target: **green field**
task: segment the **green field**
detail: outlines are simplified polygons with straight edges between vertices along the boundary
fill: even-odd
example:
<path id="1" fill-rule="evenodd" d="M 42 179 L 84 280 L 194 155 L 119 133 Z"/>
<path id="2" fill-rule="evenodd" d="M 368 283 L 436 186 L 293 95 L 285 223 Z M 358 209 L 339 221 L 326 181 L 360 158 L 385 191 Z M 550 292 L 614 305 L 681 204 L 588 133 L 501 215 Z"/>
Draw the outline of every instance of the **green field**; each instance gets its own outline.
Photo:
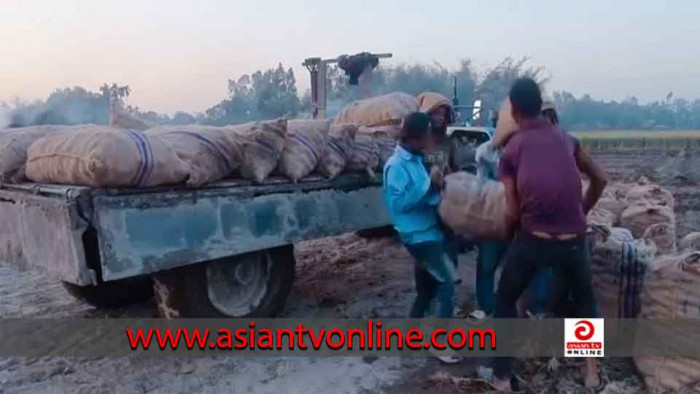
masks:
<path id="1" fill-rule="evenodd" d="M 580 139 L 623 139 L 630 138 L 637 139 L 641 138 L 646 139 L 674 139 L 678 138 L 689 139 L 693 139 L 700 138 L 700 130 L 683 130 L 663 131 L 641 130 L 613 130 L 609 131 L 579 131 L 571 133 Z"/>
<path id="2" fill-rule="evenodd" d="M 639 130 L 614 130 L 610 131 L 580 131 L 571 133 L 580 140 L 583 147 L 589 151 L 595 152 L 608 151 L 636 151 L 643 150 L 680 151 L 696 151 L 700 150 L 700 130 L 685 130 L 663 131 Z"/>

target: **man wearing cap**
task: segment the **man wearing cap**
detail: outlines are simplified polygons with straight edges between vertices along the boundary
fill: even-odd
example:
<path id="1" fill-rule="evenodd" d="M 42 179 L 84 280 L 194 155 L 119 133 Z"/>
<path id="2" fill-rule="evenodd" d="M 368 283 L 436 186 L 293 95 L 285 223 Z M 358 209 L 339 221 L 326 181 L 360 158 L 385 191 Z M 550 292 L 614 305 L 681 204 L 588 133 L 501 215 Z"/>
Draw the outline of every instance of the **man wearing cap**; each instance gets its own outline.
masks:
<path id="1" fill-rule="evenodd" d="M 452 146 L 447 137 L 447 127 L 455 121 L 455 113 L 454 108 L 450 100 L 445 96 L 441 94 L 433 92 L 424 92 L 418 96 L 419 111 L 429 115 L 432 123 L 431 131 L 433 147 L 430 153 L 425 156 L 426 169 L 431 172 L 439 172 L 446 174 L 457 171 L 458 169 L 454 161 L 454 154 Z M 441 225 L 447 241 L 448 251 L 456 267 L 458 261 L 459 242 L 458 238 L 447 226 Z M 460 284 L 461 280 L 457 272 L 456 282 Z"/>
<path id="2" fill-rule="evenodd" d="M 441 197 L 442 180 L 442 172 L 427 173 L 424 156 L 432 149 L 433 143 L 431 134 L 432 126 L 431 117 L 424 113 L 414 112 L 405 117 L 403 121 L 400 142 L 383 168 L 383 196 L 394 226 L 402 242 L 416 262 L 414 268 L 417 296 L 410 312 L 410 317 L 417 318 L 424 317 L 433 301 L 437 301 L 437 318 L 453 318 L 455 266 L 445 244 L 445 236 L 440 226 L 437 210 Z M 443 362 L 455 362 L 459 359 L 441 357 Z"/>

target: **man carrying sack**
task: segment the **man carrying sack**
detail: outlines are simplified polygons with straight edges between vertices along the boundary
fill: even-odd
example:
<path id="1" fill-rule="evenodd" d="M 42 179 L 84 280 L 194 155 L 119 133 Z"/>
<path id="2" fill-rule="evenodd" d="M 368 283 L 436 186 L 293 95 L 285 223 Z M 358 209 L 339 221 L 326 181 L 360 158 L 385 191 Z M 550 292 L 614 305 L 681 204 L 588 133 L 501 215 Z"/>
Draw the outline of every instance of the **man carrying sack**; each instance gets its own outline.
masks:
<path id="1" fill-rule="evenodd" d="M 424 155 L 429 152 L 433 145 L 431 134 L 431 119 L 427 114 L 416 112 L 408 115 L 403 121 L 400 142 L 386 164 L 383 171 L 383 191 L 385 203 L 394 226 L 403 244 L 415 260 L 414 269 L 417 295 L 410 313 L 410 318 L 420 318 L 424 317 L 433 301 L 437 301 L 437 318 L 453 318 L 455 286 L 455 266 L 446 246 L 445 237 L 439 223 L 437 207 L 441 199 L 442 173 L 436 170 L 429 175 L 424 162 Z M 459 357 L 440 357 L 441 361 L 448 363 L 459 362 Z"/>
<path id="2" fill-rule="evenodd" d="M 606 184 L 605 174 L 580 147 L 577 140 L 559 129 L 541 116 L 542 99 L 539 85 L 531 78 L 519 78 L 512 86 L 509 95 L 513 118 L 518 125 L 518 130 L 514 133 L 505 147 L 499 163 L 499 178 L 504 184 L 509 222 L 515 233 L 515 237 L 505 257 L 503 270 L 498 288 L 495 312 L 495 318 L 517 318 L 516 303 L 540 268 L 553 267 L 556 279 L 555 301 L 566 301 L 562 294 L 570 294 L 576 307 L 576 317 L 597 317 L 597 309 L 591 284 L 588 249 L 585 242 L 586 215 L 599 199 Z M 503 392 L 511 392 L 512 358 L 495 358 L 493 388 Z M 585 384 L 589 389 L 598 386 L 600 382 L 594 357 L 586 360 Z M 591 182 L 585 196 L 581 195 L 580 173 L 587 175 Z"/>

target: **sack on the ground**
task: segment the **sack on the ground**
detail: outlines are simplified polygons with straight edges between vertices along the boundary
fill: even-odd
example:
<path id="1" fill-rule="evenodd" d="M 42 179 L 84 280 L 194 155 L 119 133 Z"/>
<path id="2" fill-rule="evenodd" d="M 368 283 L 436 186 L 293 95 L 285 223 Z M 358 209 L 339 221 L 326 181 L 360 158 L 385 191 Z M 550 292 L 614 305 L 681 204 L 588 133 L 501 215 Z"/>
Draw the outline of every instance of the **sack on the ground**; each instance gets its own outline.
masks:
<path id="1" fill-rule="evenodd" d="M 653 268 L 647 277 L 642 299 L 643 304 L 641 317 L 647 319 L 671 319 L 700 318 L 700 252 L 682 252 L 682 253 L 659 257 L 655 260 Z M 671 390 L 678 392 L 685 387 L 695 384 L 700 380 L 700 360 L 680 357 L 636 357 L 635 362 L 638 369 L 643 375 L 648 388 L 654 393 L 659 393 Z"/>
<path id="2" fill-rule="evenodd" d="M 667 206 L 673 209 L 675 205 L 675 200 L 671 192 L 658 185 L 652 184 L 645 183 L 636 185 L 629 189 L 626 195 L 626 202 L 630 205 L 645 203 L 657 205 Z"/>
<path id="3" fill-rule="evenodd" d="M 289 120 L 287 126 L 287 137 L 284 148 L 280 157 L 278 168 L 279 172 L 295 183 L 312 172 L 316 167 L 326 152 L 327 144 L 327 138 L 331 120 L 303 119 L 305 120 Z"/>
<path id="4" fill-rule="evenodd" d="M 600 208 L 595 208 L 590 210 L 587 216 L 587 223 L 590 225 L 601 225 L 611 227 L 615 224 L 616 219 L 615 215 L 611 212 L 607 210 Z"/>
<path id="5" fill-rule="evenodd" d="M 623 212 L 620 219 L 621 226 L 630 229 L 635 238 L 641 238 L 650 226 L 660 223 L 675 224 L 675 216 L 672 209 L 667 206 L 651 205 L 632 205 Z"/>
<path id="6" fill-rule="evenodd" d="M 70 130 L 71 126 L 36 126 L 30 127 L 14 128 L 0 131 L 0 182 L 5 183 L 18 183 L 26 180 L 25 173 L 25 166 L 27 159 L 27 150 L 32 143 L 41 138 L 50 134 Z"/>
<path id="7" fill-rule="evenodd" d="M 642 238 L 653 241 L 657 248 L 658 254 L 667 254 L 676 252 L 676 233 L 674 224 L 664 223 L 657 223 L 647 228 Z"/>
<path id="8" fill-rule="evenodd" d="M 209 126 L 168 126 L 149 129 L 145 134 L 150 135 L 155 135 L 176 153 L 179 158 L 186 164 L 188 171 L 187 186 L 196 187 L 217 181 L 228 176 L 239 167 L 242 161 L 242 154 L 240 146 L 227 136 L 224 128 Z"/>
<path id="9" fill-rule="evenodd" d="M 378 148 L 374 139 L 371 135 L 365 132 L 360 128 L 354 142 L 347 168 L 352 171 L 360 171 L 365 172 L 371 177 L 375 177 L 375 170 L 379 169 L 380 161 Z"/>
<path id="10" fill-rule="evenodd" d="M 591 256 L 591 280 L 596 297 L 600 304 L 602 316 L 608 318 L 632 318 L 638 316 L 641 306 L 641 296 L 646 272 L 652 266 L 654 257 L 656 253 L 656 246 L 648 240 L 635 240 L 630 231 L 623 228 L 609 228 L 608 233 L 604 240 L 593 246 Z"/>
<path id="11" fill-rule="evenodd" d="M 484 239 L 505 239 L 508 235 L 508 225 L 506 217 L 507 211 L 503 184 L 495 181 L 481 179 L 475 175 L 464 172 L 456 172 L 445 177 L 446 184 L 442 200 L 439 206 L 439 213 L 444 223 L 458 234 Z"/>
<path id="12" fill-rule="evenodd" d="M 492 140 L 493 146 L 503 147 L 514 132 L 518 130 L 519 126 L 512 116 L 512 106 L 509 98 L 506 98 L 499 109 L 497 123 Z"/>
<path id="13" fill-rule="evenodd" d="M 66 184 L 100 187 L 148 187 L 169 184 L 174 184 L 184 181 L 188 174 L 187 165 L 179 158 L 175 152 L 156 136 L 144 134 L 138 131 L 121 129 L 104 126 L 83 127 L 77 130 L 50 135 L 37 140 L 28 148 L 27 177 L 36 182 Z"/>
<path id="14" fill-rule="evenodd" d="M 317 168 L 318 173 L 327 177 L 332 178 L 340 174 L 346 168 L 353 146 L 355 137 L 357 132 L 358 126 L 353 124 L 335 124 L 330 127 L 327 144 L 327 149 L 325 154 L 321 159 Z"/>
<path id="15" fill-rule="evenodd" d="M 418 110 L 418 102 L 416 98 L 407 94 L 398 92 L 370 98 L 353 102 L 344 108 L 337 117 L 336 122 L 337 124 L 353 123 L 368 127 L 373 127 L 395 125 L 400 125 L 403 118 L 410 113 Z"/>
<path id="16" fill-rule="evenodd" d="M 694 232 L 687 235 L 680 241 L 679 246 L 679 251 L 700 251 L 700 232 Z"/>
<path id="17" fill-rule="evenodd" d="M 620 218 L 625 209 L 627 209 L 628 205 L 625 201 L 615 198 L 601 198 L 593 209 L 602 209 L 610 212 L 613 216 L 612 224 L 614 225 L 620 224 L 619 223 Z"/>
<path id="18" fill-rule="evenodd" d="M 287 131 L 287 119 L 279 119 L 274 121 L 254 122 L 239 125 L 226 127 L 227 137 L 231 139 L 233 144 L 239 144 L 243 155 L 243 159 L 238 171 L 242 177 L 261 184 L 274 170 L 277 166 L 284 148 Z"/>

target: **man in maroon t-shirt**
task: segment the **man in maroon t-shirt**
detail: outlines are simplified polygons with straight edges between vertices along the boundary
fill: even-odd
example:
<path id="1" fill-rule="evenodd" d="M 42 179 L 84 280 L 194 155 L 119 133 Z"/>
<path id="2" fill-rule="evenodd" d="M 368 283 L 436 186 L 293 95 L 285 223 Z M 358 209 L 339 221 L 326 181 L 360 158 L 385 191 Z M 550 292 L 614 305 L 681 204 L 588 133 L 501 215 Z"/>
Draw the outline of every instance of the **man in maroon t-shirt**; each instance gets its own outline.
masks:
<path id="1" fill-rule="evenodd" d="M 513 116 L 519 127 L 505 147 L 499 163 L 499 178 L 504 184 L 510 222 L 515 233 L 515 237 L 505 257 L 504 268 L 499 282 L 495 312 L 497 318 L 517 318 L 516 302 L 532 280 L 538 268 L 553 267 L 556 278 L 553 311 L 558 312 L 570 293 L 577 309 L 576 317 L 597 317 L 597 309 L 591 284 L 588 250 L 585 243 L 586 215 L 599 199 L 606 184 L 606 177 L 602 169 L 581 149 L 577 140 L 540 116 L 542 101 L 539 85 L 531 78 L 522 78 L 515 81 L 509 93 Z M 494 385 L 498 390 L 507 391 L 510 387 L 512 358 L 497 358 L 494 365 Z M 594 358 L 588 358 L 585 381 L 587 387 L 599 385 L 599 380 Z M 580 173 L 587 175 L 591 182 L 586 194 L 582 197 Z"/>

